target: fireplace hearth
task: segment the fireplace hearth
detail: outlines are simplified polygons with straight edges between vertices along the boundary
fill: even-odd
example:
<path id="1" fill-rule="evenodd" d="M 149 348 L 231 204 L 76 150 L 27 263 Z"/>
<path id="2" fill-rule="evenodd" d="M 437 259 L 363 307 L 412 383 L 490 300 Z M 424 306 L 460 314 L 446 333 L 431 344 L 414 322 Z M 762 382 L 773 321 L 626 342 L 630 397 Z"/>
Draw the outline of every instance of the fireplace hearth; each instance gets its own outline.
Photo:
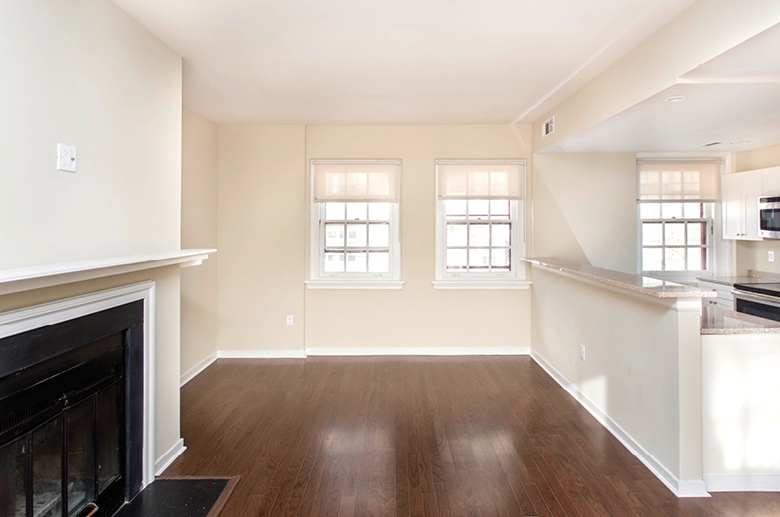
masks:
<path id="1" fill-rule="evenodd" d="M 109 516 L 141 490 L 143 479 L 143 416 L 144 384 L 143 301 L 139 300 L 53 325 L 46 326 L 0 339 L 0 515 L 12 517 L 50 517 Z"/>

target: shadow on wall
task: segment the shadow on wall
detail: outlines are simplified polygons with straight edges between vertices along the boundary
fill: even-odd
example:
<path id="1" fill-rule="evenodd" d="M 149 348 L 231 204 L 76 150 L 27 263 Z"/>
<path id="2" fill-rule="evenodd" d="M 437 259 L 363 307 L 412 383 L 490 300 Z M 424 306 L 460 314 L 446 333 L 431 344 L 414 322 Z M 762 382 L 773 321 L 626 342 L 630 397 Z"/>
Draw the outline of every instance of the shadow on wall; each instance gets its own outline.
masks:
<path id="1" fill-rule="evenodd" d="M 636 273 L 636 158 L 634 153 L 573 153 L 569 154 L 535 154 L 534 159 L 533 219 L 534 223 L 534 255 L 557 257 L 629 273 Z"/>

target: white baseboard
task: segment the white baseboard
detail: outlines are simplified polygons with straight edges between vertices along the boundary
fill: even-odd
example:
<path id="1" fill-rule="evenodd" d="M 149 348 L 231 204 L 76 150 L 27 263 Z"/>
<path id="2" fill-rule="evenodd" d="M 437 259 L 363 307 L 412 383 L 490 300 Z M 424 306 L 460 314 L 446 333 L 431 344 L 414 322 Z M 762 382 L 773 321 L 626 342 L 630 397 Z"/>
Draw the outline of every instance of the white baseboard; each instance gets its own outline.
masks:
<path id="1" fill-rule="evenodd" d="M 737 492 L 741 491 L 760 492 L 780 492 L 780 476 L 772 475 L 761 476 L 757 475 L 750 475 L 746 476 L 705 476 L 704 480 L 707 486 L 708 491 L 713 492 Z"/>
<path id="2" fill-rule="evenodd" d="M 215 351 L 200 362 L 188 371 L 181 376 L 180 381 L 180 387 L 182 387 L 191 380 L 213 363 L 218 357 L 218 353 Z"/>
<path id="3" fill-rule="evenodd" d="M 305 358 L 306 354 L 304 350 L 272 349 L 267 350 L 220 350 L 217 352 L 218 358 L 236 358 L 240 359 L 271 358 Z"/>
<path id="4" fill-rule="evenodd" d="M 404 347 L 358 347 L 352 348 L 330 347 L 315 347 L 306 349 L 306 356 L 434 356 L 480 356 L 503 355 L 530 355 L 530 348 L 524 347 Z"/>
<path id="5" fill-rule="evenodd" d="M 656 476 L 664 485 L 678 497 L 711 497 L 707 490 L 708 486 L 704 480 L 680 480 L 635 440 L 613 420 L 594 404 L 550 364 L 536 352 L 532 350 L 530 354 L 534 361 L 538 364 L 565 390 L 571 395 L 588 411 Z"/>
<path id="6" fill-rule="evenodd" d="M 156 460 L 155 465 L 155 475 L 160 475 L 170 466 L 172 462 L 186 450 L 183 438 L 180 438 L 166 453 Z"/>

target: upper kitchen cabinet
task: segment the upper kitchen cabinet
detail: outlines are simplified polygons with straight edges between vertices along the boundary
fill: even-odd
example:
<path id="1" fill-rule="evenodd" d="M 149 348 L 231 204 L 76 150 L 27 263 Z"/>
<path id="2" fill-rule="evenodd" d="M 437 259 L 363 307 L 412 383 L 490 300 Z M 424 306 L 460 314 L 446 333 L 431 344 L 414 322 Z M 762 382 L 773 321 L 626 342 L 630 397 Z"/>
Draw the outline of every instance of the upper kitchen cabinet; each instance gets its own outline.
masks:
<path id="1" fill-rule="evenodd" d="M 721 180 L 722 194 L 723 238 L 734 240 L 749 240 L 760 241 L 759 232 L 758 202 L 763 193 L 763 171 L 758 170 L 724 175 Z"/>
<path id="2" fill-rule="evenodd" d="M 763 182 L 762 192 L 763 196 L 780 196 L 780 166 L 777 166 L 759 170 L 762 174 L 762 184 Z"/>

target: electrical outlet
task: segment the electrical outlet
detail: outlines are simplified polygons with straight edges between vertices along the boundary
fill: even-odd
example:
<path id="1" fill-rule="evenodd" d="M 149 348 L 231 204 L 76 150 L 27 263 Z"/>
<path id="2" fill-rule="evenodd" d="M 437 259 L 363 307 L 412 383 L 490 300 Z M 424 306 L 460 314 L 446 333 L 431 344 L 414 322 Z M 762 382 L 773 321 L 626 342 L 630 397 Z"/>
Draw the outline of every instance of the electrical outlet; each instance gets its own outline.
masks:
<path id="1" fill-rule="evenodd" d="M 58 143 L 57 146 L 57 170 L 72 172 L 76 172 L 77 148 L 72 146 Z"/>
<path id="2" fill-rule="evenodd" d="M 286 325 L 289 326 L 293 326 L 294 324 L 294 316 L 292 315 L 287 315 L 286 318 Z"/>
<path id="3" fill-rule="evenodd" d="M 579 347 L 579 356 L 582 361 L 585 361 L 585 346 L 584 344 L 580 344 Z"/>
<path id="4" fill-rule="evenodd" d="M 774 251 L 768 251 L 768 261 L 770 262 L 774 262 L 775 258 L 775 254 Z"/>

